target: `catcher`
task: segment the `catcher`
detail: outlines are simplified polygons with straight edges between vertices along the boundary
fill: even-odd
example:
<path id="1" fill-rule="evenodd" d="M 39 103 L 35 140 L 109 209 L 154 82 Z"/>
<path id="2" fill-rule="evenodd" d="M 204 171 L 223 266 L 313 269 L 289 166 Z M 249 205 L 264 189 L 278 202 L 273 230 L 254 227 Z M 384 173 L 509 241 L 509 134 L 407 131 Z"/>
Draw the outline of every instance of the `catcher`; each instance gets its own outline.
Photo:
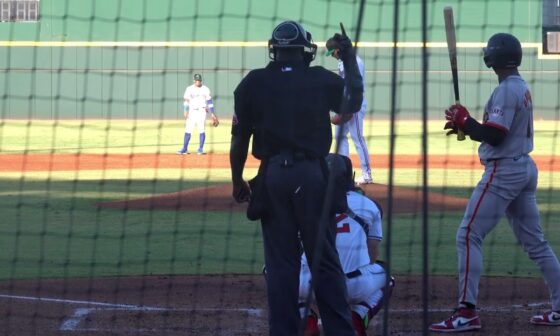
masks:
<path id="1" fill-rule="evenodd" d="M 343 271 L 346 275 L 347 293 L 352 312 L 352 322 L 357 336 L 365 336 L 370 321 L 378 312 L 383 305 L 384 301 L 390 297 L 395 284 L 394 278 L 390 277 L 388 287 L 386 283 L 387 275 L 384 264 L 378 260 L 380 242 L 382 238 L 382 210 L 380 205 L 363 195 L 361 189 L 357 188 L 353 178 L 352 163 L 348 157 L 338 154 L 329 154 L 326 159 L 331 174 L 335 174 L 337 195 L 341 195 L 336 202 L 342 204 L 347 210 L 343 213 L 337 215 L 336 246 Z M 305 318 L 305 302 L 310 288 L 311 274 L 305 253 L 301 260 L 300 285 L 300 317 Z M 307 316 L 305 336 L 319 336 L 318 317 L 314 311 L 310 310 Z"/>
<path id="2" fill-rule="evenodd" d="M 194 74 L 194 83 L 186 88 L 184 95 L 184 102 L 183 106 L 185 122 L 185 129 L 183 147 L 176 153 L 180 155 L 189 154 L 188 149 L 188 145 L 190 141 L 193 128 L 197 125 L 199 133 L 199 147 L 196 153 L 200 155 L 206 154 L 203 149 L 205 140 L 205 122 L 207 113 L 211 113 L 211 122 L 214 127 L 219 126 L 219 121 L 216 115 L 215 116 L 214 105 L 210 93 L 210 89 L 206 86 L 202 84 L 202 76 L 199 74 Z"/>

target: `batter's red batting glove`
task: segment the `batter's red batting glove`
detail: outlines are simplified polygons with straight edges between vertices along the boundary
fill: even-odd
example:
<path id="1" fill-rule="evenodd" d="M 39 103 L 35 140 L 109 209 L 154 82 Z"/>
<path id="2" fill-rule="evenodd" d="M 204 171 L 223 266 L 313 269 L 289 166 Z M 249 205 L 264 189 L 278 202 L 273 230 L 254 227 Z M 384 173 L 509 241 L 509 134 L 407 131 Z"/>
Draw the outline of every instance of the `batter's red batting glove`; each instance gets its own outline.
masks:
<path id="1" fill-rule="evenodd" d="M 470 117 L 469 111 L 463 106 L 459 104 L 456 104 L 449 107 L 445 112 L 446 120 L 451 121 L 459 130 L 464 130 L 467 119 Z"/>

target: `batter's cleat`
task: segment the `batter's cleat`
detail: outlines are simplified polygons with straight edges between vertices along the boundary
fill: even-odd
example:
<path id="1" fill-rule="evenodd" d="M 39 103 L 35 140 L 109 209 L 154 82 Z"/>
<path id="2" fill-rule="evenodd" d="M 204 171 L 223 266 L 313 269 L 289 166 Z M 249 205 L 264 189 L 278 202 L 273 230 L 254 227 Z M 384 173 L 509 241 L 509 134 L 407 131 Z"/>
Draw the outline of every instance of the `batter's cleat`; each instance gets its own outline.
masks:
<path id="1" fill-rule="evenodd" d="M 470 331 L 477 330 L 481 329 L 481 324 L 480 319 L 475 309 L 471 309 L 463 307 L 458 307 L 455 311 L 451 317 L 441 322 L 430 325 L 429 330 L 435 332 L 443 332 L 448 333 Z"/>
<path id="2" fill-rule="evenodd" d="M 373 181 L 371 177 L 366 176 L 362 176 L 358 178 L 357 178 L 355 182 L 357 185 L 372 184 L 373 184 Z"/>
<path id="3" fill-rule="evenodd" d="M 318 324 L 318 318 L 316 314 L 316 313 L 311 310 L 311 312 L 308 316 L 306 320 L 306 324 L 304 332 L 304 336 L 319 336 L 320 332 Z"/>
<path id="4" fill-rule="evenodd" d="M 354 329 L 355 332 L 357 336 L 367 336 L 366 331 L 366 324 L 365 322 L 357 312 L 352 311 L 352 322 Z"/>
<path id="5" fill-rule="evenodd" d="M 204 149 L 198 149 L 197 154 L 198 155 L 205 155 L 206 153 L 202 150 Z"/>
<path id="6" fill-rule="evenodd" d="M 186 151 L 180 150 L 176 152 L 176 154 L 181 155 L 186 155 L 190 154 Z"/>
<path id="7" fill-rule="evenodd" d="M 542 314 L 533 316 L 530 320 L 530 323 L 537 325 L 558 326 L 560 326 L 560 312 L 554 311 L 549 311 Z"/>

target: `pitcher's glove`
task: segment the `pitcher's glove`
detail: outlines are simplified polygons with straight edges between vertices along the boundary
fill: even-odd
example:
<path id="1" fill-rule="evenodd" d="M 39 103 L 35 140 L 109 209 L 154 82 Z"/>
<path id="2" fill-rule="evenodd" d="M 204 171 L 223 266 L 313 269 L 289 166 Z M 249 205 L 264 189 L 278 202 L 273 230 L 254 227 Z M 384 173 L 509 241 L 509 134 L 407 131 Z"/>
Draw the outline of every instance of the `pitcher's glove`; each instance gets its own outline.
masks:
<path id="1" fill-rule="evenodd" d="M 212 113 L 211 121 L 212 119 L 211 123 L 212 121 L 212 126 L 217 127 L 219 124 L 219 120 L 217 116 L 213 114 Z"/>

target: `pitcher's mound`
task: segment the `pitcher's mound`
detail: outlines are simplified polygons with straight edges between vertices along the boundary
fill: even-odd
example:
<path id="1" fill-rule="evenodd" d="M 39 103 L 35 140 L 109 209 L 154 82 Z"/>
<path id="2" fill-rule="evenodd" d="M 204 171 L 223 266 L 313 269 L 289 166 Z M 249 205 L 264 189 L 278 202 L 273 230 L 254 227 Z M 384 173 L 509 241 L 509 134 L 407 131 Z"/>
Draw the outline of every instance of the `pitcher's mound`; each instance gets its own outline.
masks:
<path id="1" fill-rule="evenodd" d="M 204 211 L 245 211 L 248 203 L 238 204 L 232 198 L 232 187 L 230 183 L 214 185 L 204 188 L 196 188 L 174 193 L 158 195 L 152 197 L 128 200 L 124 201 L 104 202 L 97 204 L 103 207 L 140 210 L 171 210 Z M 416 213 L 422 211 L 422 191 L 417 189 L 398 187 L 393 187 L 393 213 Z M 449 196 L 440 193 L 428 192 L 429 201 L 428 206 L 431 211 L 463 211 L 467 203 L 467 199 Z M 380 184 L 371 184 L 362 186 L 368 197 L 375 199 L 387 213 L 388 209 L 388 186 Z"/>

